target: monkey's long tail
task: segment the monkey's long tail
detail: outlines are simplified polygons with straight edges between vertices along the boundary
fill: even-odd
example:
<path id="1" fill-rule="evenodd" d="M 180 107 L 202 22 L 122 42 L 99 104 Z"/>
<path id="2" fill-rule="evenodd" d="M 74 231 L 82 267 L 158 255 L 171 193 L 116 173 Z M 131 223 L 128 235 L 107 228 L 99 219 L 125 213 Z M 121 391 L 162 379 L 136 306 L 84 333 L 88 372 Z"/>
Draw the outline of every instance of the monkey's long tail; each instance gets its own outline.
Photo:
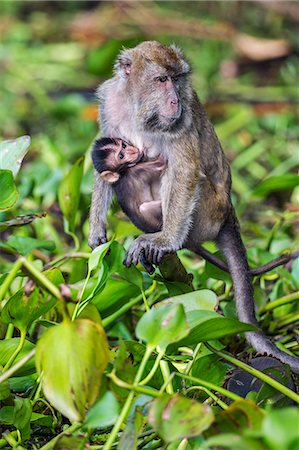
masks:
<path id="1" fill-rule="evenodd" d="M 253 292 L 252 279 L 247 260 L 245 248 L 241 238 L 238 221 L 233 215 L 230 215 L 221 229 L 217 238 L 217 244 L 224 255 L 228 265 L 230 273 L 233 279 L 237 313 L 239 320 L 253 325 L 257 326 L 257 321 L 255 315 L 255 308 Z M 262 331 L 258 332 L 250 332 L 246 333 L 246 338 L 256 351 L 260 353 L 266 353 L 275 357 L 283 363 L 288 364 L 295 373 L 299 374 L 299 358 L 288 354 L 278 349 L 265 335 Z"/>

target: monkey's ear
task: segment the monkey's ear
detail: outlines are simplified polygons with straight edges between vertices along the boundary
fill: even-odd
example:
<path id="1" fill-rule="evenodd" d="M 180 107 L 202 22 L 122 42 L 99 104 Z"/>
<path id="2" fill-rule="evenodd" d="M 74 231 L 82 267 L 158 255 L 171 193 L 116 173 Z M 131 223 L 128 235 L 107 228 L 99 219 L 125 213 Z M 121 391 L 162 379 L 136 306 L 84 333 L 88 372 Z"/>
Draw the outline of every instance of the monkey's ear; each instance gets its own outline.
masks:
<path id="1" fill-rule="evenodd" d="M 120 177 L 120 176 L 117 172 L 107 171 L 102 171 L 100 175 L 103 180 L 111 184 L 117 182 Z"/>
<path id="2" fill-rule="evenodd" d="M 186 74 L 190 73 L 191 71 L 190 65 L 189 64 L 180 48 L 175 45 L 176 44 L 171 44 L 169 47 L 172 49 L 180 60 L 180 61 L 182 68 L 182 72 Z"/>
<path id="3" fill-rule="evenodd" d="M 132 51 L 127 49 L 124 49 L 120 54 L 117 60 L 115 65 L 115 69 L 120 75 L 124 77 L 128 77 L 130 75 L 132 67 Z"/>

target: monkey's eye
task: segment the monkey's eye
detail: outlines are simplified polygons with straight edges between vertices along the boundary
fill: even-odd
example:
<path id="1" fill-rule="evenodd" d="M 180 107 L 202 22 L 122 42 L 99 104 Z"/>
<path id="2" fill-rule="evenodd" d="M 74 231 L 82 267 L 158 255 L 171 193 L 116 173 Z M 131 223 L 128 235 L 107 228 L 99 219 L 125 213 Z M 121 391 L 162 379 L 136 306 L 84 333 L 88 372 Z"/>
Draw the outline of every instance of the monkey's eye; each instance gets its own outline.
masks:
<path id="1" fill-rule="evenodd" d="M 159 77 L 156 79 L 162 83 L 166 82 L 168 78 L 167 76 L 162 76 L 160 77 Z"/>
<path id="2" fill-rule="evenodd" d="M 122 146 L 123 147 L 121 148 L 126 149 L 126 145 L 123 141 Z"/>
<path id="3" fill-rule="evenodd" d="M 118 156 L 118 158 L 122 160 L 124 157 L 124 155 L 121 151 Z"/>

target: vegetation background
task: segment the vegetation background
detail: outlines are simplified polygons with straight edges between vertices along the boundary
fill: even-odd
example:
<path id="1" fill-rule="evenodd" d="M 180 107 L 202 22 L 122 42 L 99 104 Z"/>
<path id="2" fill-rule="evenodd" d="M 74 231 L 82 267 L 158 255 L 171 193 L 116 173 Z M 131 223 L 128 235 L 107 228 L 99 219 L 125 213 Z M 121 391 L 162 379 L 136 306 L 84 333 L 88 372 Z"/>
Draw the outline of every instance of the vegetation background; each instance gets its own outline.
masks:
<path id="1" fill-rule="evenodd" d="M 155 39 L 180 46 L 192 64 L 194 85 L 211 118 L 231 164 L 233 180 L 233 195 L 251 267 L 259 266 L 284 253 L 298 251 L 298 144 L 299 6 L 297 2 L 279 1 L 178 2 L 4 1 L 0 3 L 0 64 L 1 70 L 0 149 L 0 228 L 2 236 L 0 262 L 0 338 L 0 429 L 0 448 L 35 449 L 177 449 L 295 450 L 299 448 L 298 395 L 294 393 L 296 381 L 287 370 L 277 367 L 265 373 L 243 366 L 241 361 L 255 363 L 241 333 L 248 329 L 236 320 L 231 281 L 227 274 L 184 250 L 179 252 L 183 267 L 175 260 L 151 278 L 140 268 L 125 269 L 122 265 L 124 252 L 139 231 L 123 216 L 115 202 L 109 216 L 109 234 L 111 241 L 91 254 L 87 244 L 89 207 L 93 178 L 89 149 L 98 132 L 96 90 L 99 83 L 111 76 L 114 59 L 122 47 L 131 47 L 144 40 Z M 257 310 L 262 328 L 284 350 L 299 355 L 298 332 L 299 258 L 254 280 Z M 232 385 L 245 383 L 245 372 L 252 371 L 253 381 L 238 390 Z M 216 253 L 214 243 L 206 243 L 206 248 Z M 185 270 L 193 276 L 193 285 L 186 276 Z M 161 307 L 149 309 L 157 301 Z"/>

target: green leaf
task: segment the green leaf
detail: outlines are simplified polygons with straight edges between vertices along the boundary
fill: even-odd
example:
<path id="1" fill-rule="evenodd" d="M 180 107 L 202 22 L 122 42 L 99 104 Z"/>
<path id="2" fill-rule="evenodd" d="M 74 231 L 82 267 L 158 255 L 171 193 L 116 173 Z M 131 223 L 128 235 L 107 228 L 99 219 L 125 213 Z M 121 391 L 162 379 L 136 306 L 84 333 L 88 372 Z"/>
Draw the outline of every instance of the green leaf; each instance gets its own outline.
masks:
<path id="1" fill-rule="evenodd" d="M 220 316 L 213 318 L 204 321 L 192 328 L 188 335 L 184 338 L 179 341 L 178 345 L 183 346 L 187 345 L 192 345 L 196 344 L 200 342 L 204 342 L 215 339 L 221 338 L 228 335 L 241 333 L 249 331 L 254 331 L 257 329 L 255 327 L 246 323 L 240 322 L 236 319 L 231 319 Z"/>
<path id="2" fill-rule="evenodd" d="M 182 304 L 186 313 L 189 311 L 200 309 L 203 310 L 209 310 L 214 311 L 218 305 L 218 300 L 216 295 L 213 291 L 206 289 L 201 290 L 193 291 L 192 292 L 168 298 L 158 303 L 158 305 L 165 304 Z"/>
<path id="3" fill-rule="evenodd" d="M 29 237 L 19 236 L 10 236 L 6 243 L 6 245 L 16 250 L 21 255 L 25 256 L 31 253 L 35 249 L 41 249 L 51 251 L 55 251 L 55 242 L 48 240 L 42 240 Z"/>
<path id="4" fill-rule="evenodd" d="M 4 170 L 0 169 L 0 211 L 4 211 L 12 208 L 15 204 L 17 200 L 19 194 L 14 183 L 13 174 L 10 170 Z"/>
<path id="5" fill-rule="evenodd" d="M 91 408 L 88 412 L 85 419 L 83 426 L 86 428 L 104 428 L 110 426 L 114 424 L 118 416 L 119 412 L 119 406 L 117 401 L 114 396 L 111 392 L 107 391 Z"/>
<path id="6" fill-rule="evenodd" d="M 225 411 L 221 411 L 215 418 L 215 422 L 209 430 L 209 435 L 215 435 L 219 434 L 219 430 L 224 433 L 235 433 L 240 435 L 249 431 L 260 433 L 264 416 L 264 411 L 257 406 L 253 401 L 241 399 L 231 404 Z"/>
<path id="7" fill-rule="evenodd" d="M 36 287 L 28 298 L 23 289 L 17 292 L 14 296 L 9 299 L 2 310 L 1 317 L 4 323 L 11 323 L 21 330 L 25 332 L 33 322 L 52 308 L 57 303 L 57 299 L 48 295 L 44 296 Z"/>
<path id="8" fill-rule="evenodd" d="M 32 403 L 29 398 L 25 398 L 15 397 L 15 404 L 13 416 L 13 423 L 16 428 L 20 430 L 22 438 L 22 440 L 27 440 L 30 436 L 30 423 L 32 411 Z"/>
<path id="9" fill-rule="evenodd" d="M 134 411 L 129 417 L 124 431 L 122 432 L 120 440 L 118 446 L 117 450 L 137 450 L 138 442 L 138 438 L 142 431 L 144 419 L 143 415 L 140 411 L 140 407 L 136 407 Z"/>
<path id="10" fill-rule="evenodd" d="M 177 305 L 164 305 L 157 308 L 153 308 L 144 314 L 138 323 L 136 329 L 136 334 L 138 338 L 146 342 L 150 346 L 154 348 L 160 346 L 161 350 L 165 350 L 169 344 L 177 341 L 188 334 L 188 326 L 183 306 L 179 304 Z"/>
<path id="11" fill-rule="evenodd" d="M 100 245 L 93 250 L 89 257 L 88 262 L 88 271 L 90 272 L 96 269 L 102 262 L 112 243 L 111 241 L 108 242 L 101 245 Z"/>
<path id="12" fill-rule="evenodd" d="M 38 342 L 36 350 L 36 364 L 38 372 L 42 377 L 42 385 L 45 396 L 53 406 L 72 422 L 79 422 L 84 419 L 86 410 L 94 403 L 98 395 L 103 373 L 107 365 L 109 352 L 106 337 L 103 329 L 99 324 L 86 319 L 79 319 L 72 322 L 66 321 L 49 329 Z"/>
<path id="13" fill-rule="evenodd" d="M 196 436 L 200 434 L 212 424 L 214 417 L 212 410 L 208 405 L 204 405 L 194 400 L 192 400 L 178 394 L 173 396 L 165 395 L 154 400 L 149 412 L 149 421 L 160 437 L 167 442 L 172 442 L 179 439 L 187 438 Z"/>
<path id="14" fill-rule="evenodd" d="M 265 441 L 269 446 L 271 450 L 292 449 L 297 449 L 299 442 L 299 409 L 293 407 L 283 409 L 270 411 L 264 420 L 262 427 Z"/>
<path id="15" fill-rule="evenodd" d="M 220 433 L 219 436 L 214 436 L 208 439 L 201 445 L 201 449 L 206 449 L 208 450 L 217 448 L 227 448 L 230 450 L 267 450 L 263 444 L 257 440 L 253 438 L 247 437 L 242 437 L 236 434 L 230 433 Z"/>
<path id="16" fill-rule="evenodd" d="M 219 361 L 219 357 L 216 355 L 211 355 L 211 354 L 202 357 L 196 360 L 192 367 L 192 371 L 191 372 L 192 376 L 197 377 L 218 385 L 222 387 L 224 380 L 227 370 L 227 366 L 223 363 Z"/>
<path id="17" fill-rule="evenodd" d="M 268 195 L 269 193 L 277 191 L 288 190 L 295 188 L 299 183 L 299 176 L 290 172 L 289 174 L 286 174 L 278 176 L 273 176 L 268 178 L 260 183 L 257 187 L 252 193 L 252 196 L 257 197 L 263 197 Z"/>
<path id="18" fill-rule="evenodd" d="M 10 395 L 10 387 L 8 381 L 9 380 L 6 380 L 0 384 L 0 401 L 7 399 Z M 2 375 L 2 373 L 0 370 L 0 375 Z"/>
<path id="19" fill-rule="evenodd" d="M 9 170 L 13 172 L 13 176 L 15 177 L 19 170 L 23 159 L 27 152 L 30 144 L 30 136 L 23 136 L 14 140 L 8 140 L 0 142 L 0 168 L 3 169 Z"/>
<path id="20" fill-rule="evenodd" d="M 5 366 L 8 361 L 17 348 L 20 342 L 20 338 L 12 338 L 10 339 L 0 340 L 0 365 Z M 29 375 L 35 373 L 35 367 L 34 358 L 33 358 L 14 373 L 14 377 L 21 376 L 19 377 Z M 34 344 L 26 340 L 25 339 L 24 345 L 21 351 L 15 359 L 14 363 L 16 363 L 25 356 L 33 349 L 36 348 Z"/>
<path id="21" fill-rule="evenodd" d="M 82 155 L 76 162 L 69 172 L 64 178 L 59 187 L 58 196 L 60 209 L 62 211 L 68 226 L 66 231 L 73 233 L 75 228 L 75 224 L 76 214 L 78 209 L 80 197 L 80 189 L 83 173 L 84 158 Z"/>

